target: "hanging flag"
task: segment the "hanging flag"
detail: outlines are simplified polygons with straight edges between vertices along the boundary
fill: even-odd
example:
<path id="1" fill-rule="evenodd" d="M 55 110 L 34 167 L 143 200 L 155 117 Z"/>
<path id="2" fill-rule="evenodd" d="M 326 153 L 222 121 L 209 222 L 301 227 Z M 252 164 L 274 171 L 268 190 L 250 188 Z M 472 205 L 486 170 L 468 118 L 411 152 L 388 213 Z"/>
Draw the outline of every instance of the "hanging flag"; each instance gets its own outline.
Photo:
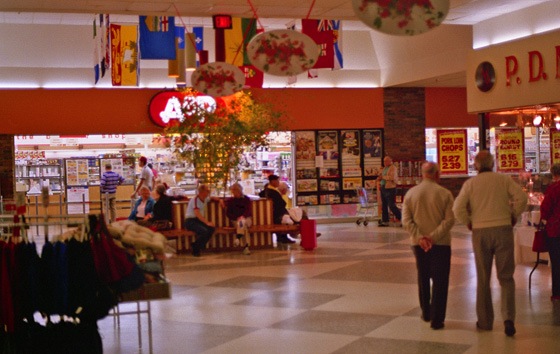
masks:
<path id="1" fill-rule="evenodd" d="M 105 70 L 109 70 L 110 66 L 110 55 L 111 51 L 110 40 L 110 21 L 109 14 L 105 14 L 105 22 L 104 20 L 105 28 L 105 49 L 103 50 L 105 53 L 104 57 L 105 59 L 104 67 L 105 65 Z"/>
<path id="2" fill-rule="evenodd" d="M 249 65 L 251 64 L 247 57 L 246 50 L 247 45 L 252 38 L 257 34 L 256 25 L 257 21 L 253 18 L 232 18 L 232 29 L 228 29 L 224 30 L 225 62 L 238 66 Z"/>
<path id="3" fill-rule="evenodd" d="M 140 59 L 176 59 L 175 46 L 175 26 L 174 17 L 160 16 L 139 16 L 140 38 Z"/>
<path id="4" fill-rule="evenodd" d="M 195 43 L 197 52 L 199 53 L 203 50 L 204 50 L 203 42 L 204 37 L 203 36 L 203 27 L 193 27 L 193 32 L 195 36 Z M 197 55 L 197 67 L 200 65 L 199 58 Z"/>
<path id="5" fill-rule="evenodd" d="M 334 39 L 333 37 L 334 43 L 333 42 L 334 55 L 334 69 L 339 69 L 343 68 L 342 45 L 341 21 L 329 20 L 318 20 L 318 31 L 333 31 Z"/>
<path id="6" fill-rule="evenodd" d="M 179 65 L 178 60 L 181 56 L 185 57 L 185 27 L 179 26 L 175 26 L 175 37 L 176 55 L 176 59 L 170 60 L 168 62 L 168 77 L 179 77 Z M 184 71 L 184 64 L 183 69 Z"/>
<path id="7" fill-rule="evenodd" d="M 262 88 L 263 83 L 264 79 L 264 73 L 251 65 L 246 65 L 239 67 L 243 72 L 245 76 L 245 88 Z"/>
<path id="8" fill-rule="evenodd" d="M 105 39 L 106 37 L 104 21 L 104 16 L 103 14 L 99 14 L 99 19 L 100 23 L 99 30 L 100 34 L 99 35 L 100 41 L 99 39 L 100 57 L 99 55 L 100 65 L 99 63 L 101 73 L 101 77 L 104 77 L 106 68 L 105 65 Z"/>
<path id="9" fill-rule="evenodd" d="M 137 26 L 128 26 L 111 24 L 110 28 L 111 32 L 111 44 L 112 82 L 113 86 L 138 86 L 138 80 L 139 70 L 138 63 L 138 47 L 137 43 L 138 37 L 138 31 Z"/>
<path id="10" fill-rule="evenodd" d="M 313 68 L 317 69 L 322 68 L 334 68 L 334 34 L 332 30 L 320 31 L 318 27 L 320 21 L 311 19 L 302 19 L 302 32 L 312 38 L 319 47 L 320 55 L 317 62 Z"/>
<path id="11" fill-rule="evenodd" d="M 94 51 L 93 56 L 94 78 L 94 82 L 96 85 L 100 77 L 100 71 L 99 50 L 99 39 L 97 35 L 97 27 L 96 20 L 94 17 L 93 24 L 93 33 Z"/>

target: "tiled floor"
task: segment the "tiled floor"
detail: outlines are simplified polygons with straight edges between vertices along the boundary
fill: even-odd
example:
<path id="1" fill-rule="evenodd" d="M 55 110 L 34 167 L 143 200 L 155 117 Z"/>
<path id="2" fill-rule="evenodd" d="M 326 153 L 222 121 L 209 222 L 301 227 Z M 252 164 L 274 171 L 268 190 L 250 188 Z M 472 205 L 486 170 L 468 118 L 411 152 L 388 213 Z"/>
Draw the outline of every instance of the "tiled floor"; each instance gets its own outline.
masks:
<path id="1" fill-rule="evenodd" d="M 410 249 L 408 236 L 402 228 L 380 228 L 371 224 L 366 227 L 349 224 L 320 224 L 317 229 L 322 233 L 315 251 L 304 251 L 297 246 L 287 250 L 254 251 L 249 257 L 238 253 L 204 253 L 200 259 L 187 255 L 176 256 L 167 261 L 167 275 L 172 284 L 172 299 L 151 302 L 153 333 L 153 353 L 222 353 L 226 354 L 277 353 L 360 353 L 447 353 L 560 353 L 560 304 L 550 302 L 550 269 L 540 265 L 533 275 L 532 290 L 528 290 L 528 277 L 533 264 L 519 264 L 516 269 L 517 333 L 514 338 L 505 337 L 499 309 L 499 287 L 494 275 L 493 294 L 496 321 L 493 332 L 480 332 L 475 329 L 475 310 L 476 277 L 469 232 L 462 225 L 453 228 L 452 263 L 447 316 L 444 329 L 435 331 L 420 319 L 414 258 Z M 121 327 L 117 329 L 111 317 L 99 322 L 105 353 L 149 353 L 146 315 L 142 320 L 142 349 L 139 348 L 136 316 L 121 316 Z"/>

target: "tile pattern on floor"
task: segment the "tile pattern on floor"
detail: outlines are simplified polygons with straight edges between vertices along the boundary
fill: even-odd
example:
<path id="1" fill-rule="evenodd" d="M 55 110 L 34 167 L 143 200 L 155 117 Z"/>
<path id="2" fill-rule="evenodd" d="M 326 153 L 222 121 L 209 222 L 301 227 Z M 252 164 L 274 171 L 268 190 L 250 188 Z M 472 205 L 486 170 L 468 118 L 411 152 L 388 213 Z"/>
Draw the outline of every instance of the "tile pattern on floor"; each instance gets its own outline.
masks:
<path id="1" fill-rule="evenodd" d="M 505 337 L 500 314 L 500 288 L 493 274 L 492 291 L 496 321 L 493 331 L 481 332 L 475 329 L 476 275 L 469 232 L 463 225 L 453 227 L 452 261 L 450 285 L 445 328 L 436 332 L 420 319 L 417 290 L 416 268 L 407 233 L 400 227 L 379 228 L 373 223 L 366 227 L 348 224 L 318 224 L 318 231 L 322 233 L 315 251 L 304 251 L 296 243 L 287 250 L 254 250 L 249 257 L 238 252 L 216 253 L 203 252 L 201 259 L 186 255 L 174 256 L 166 261 L 166 274 L 172 285 L 172 299 L 151 302 L 153 353 L 164 354 L 186 353 L 190 354 L 239 353 L 247 354 L 274 353 L 346 354 L 351 353 L 466 353 L 557 353 L 560 346 L 560 304 L 550 302 L 550 268 L 541 265 L 533 275 L 532 290 L 528 289 L 528 278 L 533 264 L 519 264 L 516 269 L 517 335 L 513 338 Z M 148 353 L 148 332 L 146 315 L 138 323 L 137 316 L 125 315 L 120 317 L 120 327 L 111 316 L 99 322 L 105 353 Z M 121 311 L 134 310 L 134 304 L 122 304 Z M 139 323 L 142 338 L 140 349 L 138 335 Z"/>

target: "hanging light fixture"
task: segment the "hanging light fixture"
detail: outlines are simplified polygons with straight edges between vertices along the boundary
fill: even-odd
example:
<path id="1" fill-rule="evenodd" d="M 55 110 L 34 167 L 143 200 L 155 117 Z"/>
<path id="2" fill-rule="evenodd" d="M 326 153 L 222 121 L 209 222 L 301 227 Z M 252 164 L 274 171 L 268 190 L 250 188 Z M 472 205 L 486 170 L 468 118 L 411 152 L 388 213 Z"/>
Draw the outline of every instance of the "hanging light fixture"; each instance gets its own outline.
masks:
<path id="1" fill-rule="evenodd" d="M 540 126 L 542 122 L 543 119 L 541 115 L 539 114 L 538 114 L 534 117 L 533 121 L 533 125 L 536 127 Z"/>

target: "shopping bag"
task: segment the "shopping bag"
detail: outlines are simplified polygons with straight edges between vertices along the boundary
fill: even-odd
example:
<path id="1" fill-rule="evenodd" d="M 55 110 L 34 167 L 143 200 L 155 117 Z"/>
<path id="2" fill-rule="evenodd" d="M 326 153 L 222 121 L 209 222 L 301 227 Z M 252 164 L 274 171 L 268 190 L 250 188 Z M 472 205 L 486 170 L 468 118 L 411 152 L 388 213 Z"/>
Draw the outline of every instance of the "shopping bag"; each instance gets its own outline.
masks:
<path id="1" fill-rule="evenodd" d="M 538 225 L 534 235 L 533 243 L 532 248 L 533 252 L 548 252 L 548 251 L 545 240 L 546 236 L 546 225 L 544 225 L 541 220 Z"/>
<path id="2" fill-rule="evenodd" d="M 306 250 L 312 250 L 317 247 L 316 220 L 304 219 L 300 222 L 301 238 L 301 246 Z"/>

